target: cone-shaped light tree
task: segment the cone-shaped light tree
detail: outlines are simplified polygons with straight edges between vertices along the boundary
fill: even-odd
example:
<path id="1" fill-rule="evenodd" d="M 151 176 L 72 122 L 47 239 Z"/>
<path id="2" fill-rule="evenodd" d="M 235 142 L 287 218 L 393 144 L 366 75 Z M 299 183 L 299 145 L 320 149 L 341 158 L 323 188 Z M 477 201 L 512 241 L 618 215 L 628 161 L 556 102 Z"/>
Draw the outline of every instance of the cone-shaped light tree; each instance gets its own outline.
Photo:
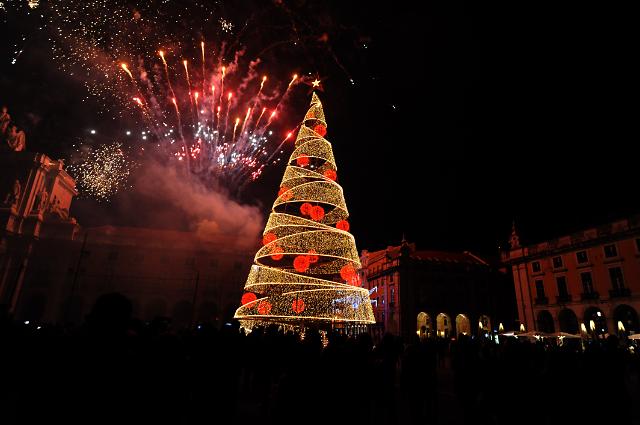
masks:
<path id="1" fill-rule="evenodd" d="M 257 252 L 246 283 L 240 306 L 234 315 L 244 327 L 251 328 L 257 324 L 268 322 L 295 325 L 366 324 L 375 322 L 368 291 L 361 287 L 358 271 L 361 267 L 354 238 L 349 231 L 348 213 L 342 188 L 337 182 L 337 170 L 331 144 L 324 138 L 327 126 L 321 103 L 314 92 L 311 104 L 298 133 L 294 150 L 290 158 L 263 234 L 263 246 Z"/>

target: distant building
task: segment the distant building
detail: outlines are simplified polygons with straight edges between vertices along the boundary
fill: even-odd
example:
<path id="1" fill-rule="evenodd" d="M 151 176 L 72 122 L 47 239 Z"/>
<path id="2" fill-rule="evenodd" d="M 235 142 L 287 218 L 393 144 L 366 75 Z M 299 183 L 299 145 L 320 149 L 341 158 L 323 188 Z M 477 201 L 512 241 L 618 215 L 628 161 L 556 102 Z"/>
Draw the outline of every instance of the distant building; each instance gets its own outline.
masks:
<path id="1" fill-rule="evenodd" d="M 587 332 L 594 334 L 618 333 L 621 325 L 628 334 L 640 331 L 637 312 L 640 307 L 640 215 L 579 232 L 566 236 L 522 247 L 514 225 L 511 238 L 511 249 L 502 255 L 503 262 L 511 268 L 515 287 L 519 320 L 527 329 L 548 332 L 560 331 L 572 333 Z"/>
<path id="2" fill-rule="evenodd" d="M 459 253 L 453 252 L 417 250 L 415 244 L 404 241 L 400 246 L 390 246 L 385 249 L 371 252 L 363 250 L 361 254 L 362 269 L 361 274 L 363 285 L 370 291 L 377 323 L 373 331 L 379 334 L 388 332 L 408 337 L 417 334 L 422 337 L 454 337 L 461 333 L 476 335 L 498 329 L 499 324 L 512 325 L 515 319 L 515 301 L 509 276 L 478 257 L 468 252 Z"/>
<path id="3" fill-rule="evenodd" d="M 253 248 L 238 248 L 232 238 L 218 237 L 213 241 L 201 238 L 195 233 L 156 229 L 107 226 L 83 229 L 69 214 L 72 199 L 77 193 L 74 179 L 65 172 L 61 161 L 54 161 L 42 154 L 13 153 L 0 155 L 0 181 L 5 201 L 0 208 L 3 229 L 0 234 L 0 301 L 17 319 L 47 322 L 81 322 L 99 295 L 110 292 L 120 292 L 132 300 L 134 317 L 148 321 L 158 316 L 170 318 L 177 328 L 196 322 L 218 323 L 233 317 L 251 261 Z"/>

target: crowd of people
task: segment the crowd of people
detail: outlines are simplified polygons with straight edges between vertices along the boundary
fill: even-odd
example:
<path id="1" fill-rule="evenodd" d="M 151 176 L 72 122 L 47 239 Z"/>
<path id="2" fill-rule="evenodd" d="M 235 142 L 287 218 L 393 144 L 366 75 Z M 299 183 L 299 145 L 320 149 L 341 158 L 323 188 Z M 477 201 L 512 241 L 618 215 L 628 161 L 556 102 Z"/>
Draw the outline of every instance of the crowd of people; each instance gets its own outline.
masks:
<path id="1" fill-rule="evenodd" d="M 614 336 L 602 341 L 552 346 L 510 338 L 499 341 L 461 336 L 455 340 L 435 339 L 402 341 L 398 336 L 387 335 L 375 342 L 368 333 L 350 337 L 330 332 L 325 341 L 319 331 L 307 329 L 303 336 L 271 325 L 246 333 L 236 324 L 225 324 L 219 329 L 205 323 L 181 332 L 171 328 L 169 321 L 159 319 L 146 323 L 132 319 L 130 300 L 119 294 L 108 294 L 100 297 L 82 325 L 75 327 L 17 323 L 4 314 L 0 321 L 0 357 L 3 370 L 0 421 L 5 424 L 29 423 L 250 424 L 432 424 L 471 423 L 475 424 L 634 423 L 633 405 L 638 393 L 639 357 Z"/>

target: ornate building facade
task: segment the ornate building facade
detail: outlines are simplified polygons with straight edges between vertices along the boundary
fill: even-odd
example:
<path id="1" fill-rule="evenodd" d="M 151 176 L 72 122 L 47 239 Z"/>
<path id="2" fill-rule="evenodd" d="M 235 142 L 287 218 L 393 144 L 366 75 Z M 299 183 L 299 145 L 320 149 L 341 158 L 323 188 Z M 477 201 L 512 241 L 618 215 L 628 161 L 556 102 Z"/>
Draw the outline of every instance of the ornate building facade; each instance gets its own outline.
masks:
<path id="1" fill-rule="evenodd" d="M 561 331 L 575 334 L 580 332 L 601 335 L 621 332 L 634 333 L 640 331 L 637 312 L 640 307 L 640 215 L 539 243 L 525 246 L 521 245 L 514 225 L 510 242 L 511 249 L 502 254 L 503 262 L 511 268 L 515 288 L 519 319 L 526 329 L 547 332 Z"/>
<path id="2" fill-rule="evenodd" d="M 362 267 L 361 276 L 363 284 L 370 292 L 376 319 L 374 332 L 382 334 L 387 332 L 409 338 L 417 333 L 420 337 L 454 337 L 459 334 L 477 335 L 496 330 L 501 322 L 506 326 L 513 324 L 515 317 L 515 301 L 511 284 L 507 274 L 471 253 L 417 250 L 415 244 L 404 241 L 400 246 L 390 246 L 385 249 L 371 252 L 363 250 L 361 256 Z"/>
<path id="3" fill-rule="evenodd" d="M 32 253 L 42 238 L 49 238 L 57 240 L 72 240 L 76 237 L 79 227 L 75 219 L 69 216 L 69 210 L 72 199 L 76 195 L 75 182 L 63 169 L 63 162 L 54 160 L 43 154 L 24 152 L 3 152 L 0 156 L 0 189 L 4 200 L 0 208 L 0 221 L 3 225 L 0 242 L 0 304 L 7 306 L 10 312 L 15 312 L 27 271 L 31 267 Z"/>

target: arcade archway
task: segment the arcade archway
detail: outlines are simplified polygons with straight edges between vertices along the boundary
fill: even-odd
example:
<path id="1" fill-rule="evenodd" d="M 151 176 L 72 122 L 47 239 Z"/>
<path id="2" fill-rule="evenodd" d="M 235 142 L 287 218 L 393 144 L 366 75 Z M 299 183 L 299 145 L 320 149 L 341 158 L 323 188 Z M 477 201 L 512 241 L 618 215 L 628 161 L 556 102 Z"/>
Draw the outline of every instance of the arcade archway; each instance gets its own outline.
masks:
<path id="1" fill-rule="evenodd" d="M 437 337 L 448 338 L 451 336 L 451 326 L 452 328 L 450 316 L 444 313 L 439 313 L 437 317 Z"/>

